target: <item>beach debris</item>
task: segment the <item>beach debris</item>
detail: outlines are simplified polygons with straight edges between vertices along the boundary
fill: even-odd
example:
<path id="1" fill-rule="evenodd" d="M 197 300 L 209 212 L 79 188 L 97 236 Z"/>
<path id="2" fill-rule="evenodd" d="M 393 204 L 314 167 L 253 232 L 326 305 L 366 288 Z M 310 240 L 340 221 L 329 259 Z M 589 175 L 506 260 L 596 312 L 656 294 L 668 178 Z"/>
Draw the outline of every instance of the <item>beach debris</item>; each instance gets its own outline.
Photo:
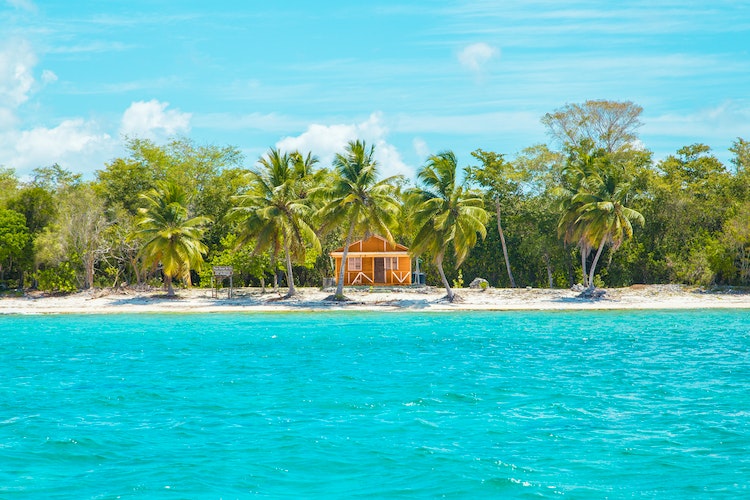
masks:
<path id="1" fill-rule="evenodd" d="M 489 285 L 489 281 L 483 278 L 477 277 L 469 284 L 469 288 L 474 289 L 486 289 Z"/>

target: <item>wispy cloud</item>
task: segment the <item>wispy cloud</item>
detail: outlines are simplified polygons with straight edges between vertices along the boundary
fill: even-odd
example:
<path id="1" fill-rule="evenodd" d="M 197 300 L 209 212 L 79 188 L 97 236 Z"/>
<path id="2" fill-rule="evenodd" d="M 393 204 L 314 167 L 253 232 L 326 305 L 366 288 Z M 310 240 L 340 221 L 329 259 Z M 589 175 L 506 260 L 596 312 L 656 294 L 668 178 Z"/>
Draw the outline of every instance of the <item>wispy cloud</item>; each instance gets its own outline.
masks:
<path id="1" fill-rule="evenodd" d="M 261 130 L 266 132 L 287 133 L 291 130 L 297 130 L 306 128 L 310 121 L 303 118 L 276 113 L 250 113 L 244 114 L 225 112 L 223 113 L 195 113 L 191 122 L 195 128 L 208 128 L 218 130 Z"/>
<path id="2" fill-rule="evenodd" d="M 76 85 L 77 82 L 65 82 L 60 92 L 71 95 L 90 95 L 127 93 L 141 91 L 154 91 L 164 89 L 173 89 L 179 87 L 182 83 L 178 77 L 167 77 L 169 76 L 150 79 L 136 80 L 111 83 L 90 84 L 86 86 L 80 84 Z"/>
<path id="3" fill-rule="evenodd" d="M 136 44 L 128 44 L 117 41 L 110 41 L 96 40 L 73 45 L 59 45 L 50 47 L 45 51 L 50 54 L 70 54 L 93 53 L 97 53 L 120 52 L 140 47 Z"/>
<path id="4" fill-rule="evenodd" d="M 750 102 L 726 101 L 717 106 L 703 109 L 688 114 L 668 113 L 660 115 L 644 117 L 643 133 L 656 136 L 674 136 L 707 140 L 730 140 L 739 136 L 750 139 Z"/>
<path id="5" fill-rule="evenodd" d="M 499 56 L 501 50 L 483 42 L 469 45 L 462 49 L 457 56 L 461 65 L 475 73 L 481 73 L 484 69 L 485 65 L 491 60 Z"/>
<path id="6" fill-rule="evenodd" d="M 36 5 L 30 0 L 6 0 L 9 5 L 17 9 L 23 10 L 32 13 L 36 13 L 38 10 Z"/>

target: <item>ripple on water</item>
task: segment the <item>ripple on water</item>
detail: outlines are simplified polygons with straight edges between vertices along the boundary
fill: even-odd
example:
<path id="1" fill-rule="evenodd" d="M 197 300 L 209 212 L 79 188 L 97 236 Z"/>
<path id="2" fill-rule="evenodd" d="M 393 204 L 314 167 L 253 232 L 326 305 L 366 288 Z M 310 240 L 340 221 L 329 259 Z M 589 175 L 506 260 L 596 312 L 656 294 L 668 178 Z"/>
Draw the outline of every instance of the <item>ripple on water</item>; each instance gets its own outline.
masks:
<path id="1" fill-rule="evenodd" d="M 0 403 L 0 496 L 109 498 L 120 496 L 330 497 L 582 497 L 737 498 L 749 494 L 750 463 L 750 319 L 741 311 L 411 314 L 271 314 L 0 317 Z"/>

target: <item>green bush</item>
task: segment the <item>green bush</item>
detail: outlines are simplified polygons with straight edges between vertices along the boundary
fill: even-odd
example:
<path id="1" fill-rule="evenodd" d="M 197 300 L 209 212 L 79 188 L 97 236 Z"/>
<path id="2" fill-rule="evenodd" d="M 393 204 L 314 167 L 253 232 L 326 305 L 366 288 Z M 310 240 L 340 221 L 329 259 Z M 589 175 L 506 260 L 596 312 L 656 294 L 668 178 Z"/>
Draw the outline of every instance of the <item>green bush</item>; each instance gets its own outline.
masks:
<path id="1" fill-rule="evenodd" d="M 69 262 L 63 262 L 57 266 L 37 271 L 35 277 L 38 283 L 38 288 L 43 291 L 50 292 L 59 292 L 68 293 L 78 291 L 78 286 L 76 276 L 76 272 Z"/>

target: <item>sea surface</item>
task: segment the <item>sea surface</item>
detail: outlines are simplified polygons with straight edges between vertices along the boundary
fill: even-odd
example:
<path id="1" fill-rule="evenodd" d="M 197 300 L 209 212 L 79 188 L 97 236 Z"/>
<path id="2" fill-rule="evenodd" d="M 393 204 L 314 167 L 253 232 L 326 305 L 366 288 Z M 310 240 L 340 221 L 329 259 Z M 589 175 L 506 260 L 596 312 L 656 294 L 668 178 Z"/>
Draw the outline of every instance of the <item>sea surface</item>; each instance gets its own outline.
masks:
<path id="1" fill-rule="evenodd" d="M 722 311 L 379 313 L 375 312 L 12 316 L 0 317 L 0 498 L 88 499 L 135 498 L 670 498 L 750 498 L 750 312 Z"/>

